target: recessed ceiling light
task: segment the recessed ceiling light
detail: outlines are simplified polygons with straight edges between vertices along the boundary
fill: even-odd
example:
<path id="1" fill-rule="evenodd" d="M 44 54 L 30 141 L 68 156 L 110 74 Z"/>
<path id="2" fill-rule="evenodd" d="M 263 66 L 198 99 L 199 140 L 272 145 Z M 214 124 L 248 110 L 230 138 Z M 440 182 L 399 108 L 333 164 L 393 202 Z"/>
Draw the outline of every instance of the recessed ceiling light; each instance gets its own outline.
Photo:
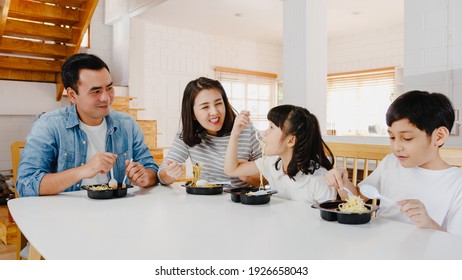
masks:
<path id="1" fill-rule="evenodd" d="M 234 15 L 237 17 L 241 17 L 244 15 L 241 13 L 235 13 Z"/>
<path id="2" fill-rule="evenodd" d="M 358 15 L 362 12 L 358 11 L 354 11 L 350 13 L 353 15 Z"/>

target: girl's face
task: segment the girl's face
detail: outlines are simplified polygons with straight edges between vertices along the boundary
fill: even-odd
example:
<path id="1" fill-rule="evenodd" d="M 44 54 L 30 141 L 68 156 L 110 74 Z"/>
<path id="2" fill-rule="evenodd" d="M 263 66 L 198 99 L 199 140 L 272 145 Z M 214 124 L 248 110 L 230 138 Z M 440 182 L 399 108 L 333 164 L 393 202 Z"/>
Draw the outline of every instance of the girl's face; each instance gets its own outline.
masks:
<path id="1" fill-rule="evenodd" d="M 269 121 L 269 128 L 264 131 L 262 135 L 263 139 L 262 139 L 265 144 L 265 148 L 264 153 L 267 156 L 274 156 L 276 155 L 282 157 L 288 150 L 287 142 L 290 137 L 285 135 L 281 129 L 273 123 L 274 122 Z"/>
<path id="2" fill-rule="evenodd" d="M 218 131 L 220 131 L 223 125 L 225 118 L 226 114 L 226 110 L 225 105 L 220 92 L 215 89 L 204 89 L 199 92 L 195 98 L 193 107 L 194 117 L 205 130 L 208 134 L 212 135 L 216 135 Z"/>
<path id="3" fill-rule="evenodd" d="M 425 131 L 419 129 L 407 119 L 402 119 L 392 123 L 391 127 L 388 128 L 388 132 L 390 139 L 390 144 L 394 154 L 399 160 L 402 166 L 407 168 L 418 167 L 432 169 L 433 164 L 438 161 L 438 145 L 434 140 L 435 136 L 433 134 L 430 138 Z"/>

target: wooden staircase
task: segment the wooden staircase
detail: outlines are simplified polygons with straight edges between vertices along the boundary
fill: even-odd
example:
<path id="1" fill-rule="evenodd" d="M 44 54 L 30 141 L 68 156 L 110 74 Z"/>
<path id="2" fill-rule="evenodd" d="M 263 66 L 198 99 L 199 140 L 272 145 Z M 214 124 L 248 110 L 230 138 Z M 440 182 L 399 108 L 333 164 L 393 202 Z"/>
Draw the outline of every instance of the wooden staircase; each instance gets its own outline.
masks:
<path id="1" fill-rule="evenodd" d="M 61 100 L 63 89 L 60 74 L 62 64 L 66 58 L 78 52 L 83 38 L 99 0 L 0 0 L 0 79 L 11 80 L 56 83 L 56 100 Z"/>

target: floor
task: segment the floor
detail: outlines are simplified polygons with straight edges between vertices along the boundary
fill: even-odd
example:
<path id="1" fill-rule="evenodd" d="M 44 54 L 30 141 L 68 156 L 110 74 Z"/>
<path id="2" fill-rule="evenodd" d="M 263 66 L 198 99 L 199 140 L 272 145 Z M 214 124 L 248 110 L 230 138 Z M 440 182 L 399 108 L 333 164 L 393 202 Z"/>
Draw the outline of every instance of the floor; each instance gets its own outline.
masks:
<path id="1" fill-rule="evenodd" d="M 16 244 L 12 244 L 6 245 L 2 242 L 0 240 L 0 260 L 15 260 L 16 258 Z M 8 213 L 7 206 L 5 205 L 1 205 L 0 208 L 0 220 L 8 219 Z"/>

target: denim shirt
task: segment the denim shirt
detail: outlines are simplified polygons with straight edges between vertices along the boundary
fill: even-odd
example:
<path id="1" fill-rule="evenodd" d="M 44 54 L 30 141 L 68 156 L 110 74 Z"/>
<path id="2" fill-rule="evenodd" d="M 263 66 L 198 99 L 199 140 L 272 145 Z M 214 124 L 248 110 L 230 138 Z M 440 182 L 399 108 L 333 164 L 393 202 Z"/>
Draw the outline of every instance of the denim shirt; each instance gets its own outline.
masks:
<path id="1" fill-rule="evenodd" d="M 57 173 L 86 164 L 87 148 L 87 135 L 80 127 L 75 105 L 72 105 L 52 111 L 41 116 L 34 124 L 26 140 L 26 145 L 22 154 L 18 170 L 17 189 L 20 196 L 38 196 L 40 183 L 44 175 L 51 173 Z M 127 114 L 111 110 L 109 115 L 105 117 L 107 123 L 106 142 L 105 146 L 107 151 L 118 155 L 114 169 L 114 177 L 118 182 L 122 182 L 125 172 L 125 161 L 130 159 L 141 164 L 147 169 L 158 171 L 158 167 L 155 163 L 149 149 L 144 141 L 144 135 L 139 125 Z M 82 180 L 65 190 L 66 192 L 80 190 Z"/>

